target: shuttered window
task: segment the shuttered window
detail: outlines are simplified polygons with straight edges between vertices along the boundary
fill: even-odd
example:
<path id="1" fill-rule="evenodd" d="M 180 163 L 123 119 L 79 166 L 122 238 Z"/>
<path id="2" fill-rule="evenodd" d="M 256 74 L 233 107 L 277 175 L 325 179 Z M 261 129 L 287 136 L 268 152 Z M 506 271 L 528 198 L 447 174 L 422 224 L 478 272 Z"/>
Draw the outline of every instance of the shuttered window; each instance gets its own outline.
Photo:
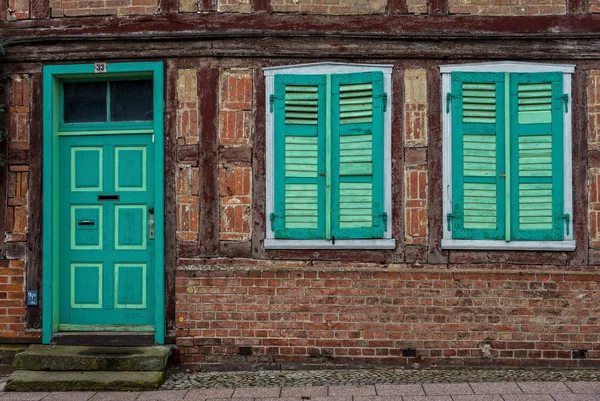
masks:
<path id="1" fill-rule="evenodd" d="M 568 105 L 568 98 L 563 95 L 563 73 L 504 73 L 452 72 L 451 91 L 447 96 L 448 106 L 452 112 L 452 208 L 447 217 L 453 239 L 476 240 L 532 241 L 559 241 L 564 239 L 565 230 L 569 231 L 570 217 L 564 213 L 563 115 Z"/>
<path id="2" fill-rule="evenodd" d="M 383 121 L 385 98 L 383 91 L 383 74 L 379 72 L 320 75 L 275 75 L 273 103 L 274 123 L 274 210 L 270 217 L 275 238 L 288 239 L 359 239 L 382 238 L 387 224 L 387 216 L 383 210 Z"/>

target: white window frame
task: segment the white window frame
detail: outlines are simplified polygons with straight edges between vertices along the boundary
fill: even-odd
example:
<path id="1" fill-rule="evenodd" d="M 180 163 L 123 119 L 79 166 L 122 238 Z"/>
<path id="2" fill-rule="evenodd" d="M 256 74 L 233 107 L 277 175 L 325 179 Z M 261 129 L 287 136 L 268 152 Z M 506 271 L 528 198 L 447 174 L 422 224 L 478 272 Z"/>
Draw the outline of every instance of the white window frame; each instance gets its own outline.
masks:
<path id="1" fill-rule="evenodd" d="M 442 77 L 441 103 L 442 107 L 443 153 L 443 226 L 442 249 L 495 250 L 527 250 L 550 251 L 573 251 L 576 245 L 573 230 L 574 224 L 572 186 L 572 106 L 571 97 L 572 77 L 575 65 L 566 64 L 550 64 L 504 61 L 485 63 L 446 65 L 439 66 Z M 452 110 L 446 114 L 446 96 L 451 90 L 451 72 L 529 73 L 561 72 L 563 76 L 563 93 L 567 94 L 570 104 L 567 111 L 563 116 L 564 188 L 564 213 L 571 216 L 569 235 L 566 234 L 566 223 L 564 227 L 564 239 L 560 241 L 515 241 L 493 240 L 461 240 L 453 239 L 451 230 L 448 230 L 447 221 L 447 215 L 452 211 L 452 148 L 451 144 L 452 132 Z"/>
<path id="2" fill-rule="evenodd" d="M 265 76 L 266 134 L 266 211 L 265 215 L 266 223 L 266 234 L 264 242 L 265 249 L 396 249 L 395 241 L 392 237 L 391 176 L 391 149 L 392 81 L 391 76 L 394 65 L 372 64 L 361 64 L 324 62 L 306 64 L 271 67 L 262 68 Z M 274 92 L 274 74 L 304 75 L 335 74 L 366 72 L 379 71 L 383 73 L 384 92 L 388 94 L 386 108 L 384 115 L 384 210 L 388 216 L 386 229 L 383 238 L 379 239 L 336 240 L 334 245 L 331 240 L 301 240 L 275 239 L 271 226 L 270 216 L 274 211 L 274 113 L 270 112 L 270 99 Z"/>

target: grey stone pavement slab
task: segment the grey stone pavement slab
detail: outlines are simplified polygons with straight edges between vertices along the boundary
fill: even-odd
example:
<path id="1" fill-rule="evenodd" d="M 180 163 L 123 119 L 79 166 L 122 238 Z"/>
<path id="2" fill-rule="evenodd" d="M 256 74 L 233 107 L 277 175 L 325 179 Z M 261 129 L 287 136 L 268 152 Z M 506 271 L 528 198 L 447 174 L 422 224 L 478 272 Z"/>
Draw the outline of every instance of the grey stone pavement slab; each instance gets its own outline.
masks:
<path id="1" fill-rule="evenodd" d="M 394 384 L 379 384 L 375 386 L 376 388 L 377 395 L 382 396 L 388 395 L 391 396 L 401 396 L 422 395 L 426 395 L 421 384 L 396 385 Z"/>
<path id="2" fill-rule="evenodd" d="M 234 388 L 228 388 L 226 389 L 194 389 L 189 391 L 184 398 L 185 401 L 197 401 L 205 399 L 230 398 L 233 394 Z"/>
<path id="3" fill-rule="evenodd" d="M 554 394 L 552 395 L 555 401 L 600 401 L 600 394 L 577 394 L 561 393 L 559 394 Z"/>
<path id="4" fill-rule="evenodd" d="M 482 394 L 478 395 L 453 395 L 452 397 L 453 401 L 503 401 L 502 396 L 498 395 L 485 394 L 481 395 Z"/>
<path id="5" fill-rule="evenodd" d="M 0 397 L 0 400 L 5 401 L 37 401 L 41 400 L 50 393 L 44 392 L 30 392 L 28 393 L 4 393 L 4 395 Z"/>
<path id="6" fill-rule="evenodd" d="M 403 401 L 453 401 L 451 397 L 449 396 L 405 396 L 407 397 L 403 397 Z"/>
<path id="7" fill-rule="evenodd" d="M 600 394 L 600 382 L 565 382 L 566 386 L 570 388 L 573 393 L 596 393 Z"/>
<path id="8" fill-rule="evenodd" d="M 54 392 L 50 394 L 43 398 L 43 401 L 87 401 L 94 396 L 97 392 L 86 392 L 74 391 L 72 392 Z"/>
<path id="9" fill-rule="evenodd" d="M 283 387 L 281 393 L 281 397 L 311 397 L 311 400 L 315 398 L 312 397 L 328 397 L 328 386 L 314 386 L 316 387 L 308 386 L 302 387 Z"/>
<path id="10" fill-rule="evenodd" d="M 471 387 L 468 383 L 427 383 L 422 385 L 427 396 L 440 395 L 473 395 L 474 393 Z"/>
<path id="11" fill-rule="evenodd" d="M 573 393 L 563 382 L 546 382 L 542 383 L 536 382 L 517 382 L 518 386 L 522 389 L 524 394 L 533 394 L 566 393 Z"/>
<path id="12" fill-rule="evenodd" d="M 276 398 L 280 396 L 281 392 L 281 387 L 250 387 L 248 388 L 236 388 L 233 394 L 233 398 Z"/>
<path id="13" fill-rule="evenodd" d="M 178 378 L 170 389 L 140 392 L 85 392 L 21 393 L 5 392 L 0 387 L 0 401 L 312 401 L 600 401 L 600 370 L 587 369 L 553 370 L 445 369 L 365 369 L 361 370 L 316 371 L 278 371 L 199 373 L 188 372 Z M 6 377 L 0 377 L 0 386 L 5 381 Z"/>
<path id="14" fill-rule="evenodd" d="M 100 392 L 95 394 L 89 401 L 134 401 L 138 398 L 141 393 L 139 392 L 114 392 Z"/>
<path id="15" fill-rule="evenodd" d="M 519 386 L 514 382 L 498 382 L 486 383 L 477 382 L 473 383 L 469 383 L 474 393 L 478 395 L 486 395 L 509 394 L 523 394 L 523 392 Z"/>
<path id="16" fill-rule="evenodd" d="M 329 386 L 329 396 L 357 396 L 361 395 L 372 396 L 376 395 L 375 385 L 368 385 L 358 386 L 349 385 L 345 386 Z"/>

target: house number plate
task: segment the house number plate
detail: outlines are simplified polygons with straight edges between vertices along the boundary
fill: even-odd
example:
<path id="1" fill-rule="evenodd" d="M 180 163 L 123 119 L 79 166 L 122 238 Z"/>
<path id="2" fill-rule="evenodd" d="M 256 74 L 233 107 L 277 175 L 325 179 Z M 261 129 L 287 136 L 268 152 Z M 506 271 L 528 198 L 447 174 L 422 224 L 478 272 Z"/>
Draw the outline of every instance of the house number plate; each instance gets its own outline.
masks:
<path id="1" fill-rule="evenodd" d="M 95 63 L 94 66 L 94 73 L 106 73 L 106 63 Z"/>

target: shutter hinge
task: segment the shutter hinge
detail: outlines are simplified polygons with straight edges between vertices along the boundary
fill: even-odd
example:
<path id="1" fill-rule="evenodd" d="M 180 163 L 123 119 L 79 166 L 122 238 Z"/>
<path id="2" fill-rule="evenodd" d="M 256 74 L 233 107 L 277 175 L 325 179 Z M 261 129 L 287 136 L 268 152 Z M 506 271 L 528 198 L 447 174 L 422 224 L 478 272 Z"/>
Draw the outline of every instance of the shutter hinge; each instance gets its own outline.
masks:
<path id="1" fill-rule="evenodd" d="M 563 99 L 565 108 L 565 113 L 569 113 L 568 112 L 569 94 L 564 94 L 560 97 Z"/>
<path id="2" fill-rule="evenodd" d="M 458 204 L 456 204 L 454 208 L 454 212 L 452 213 L 448 213 L 447 216 L 448 231 L 452 231 L 452 219 L 456 219 L 455 218 L 459 219 L 462 217 L 460 211 L 460 205 Z"/>
<path id="3" fill-rule="evenodd" d="M 446 98 L 446 113 L 449 113 L 450 111 L 451 102 L 454 97 L 455 99 L 455 95 L 451 94 L 453 93 L 448 92 Z"/>
<path id="4" fill-rule="evenodd" d="M 384 112 L 387 112 L 387 106 L 388 94 L 384 92 L 384 93 L 381 94 L 382 101 L 383 105 L 383 107 L 382 107 Z"/>
<path id="5" fill-rule="evenodd" d="M 275 214 L 276 213 L 270 213 L 270 219 L 271 227 L 272 231 L 275 231 L 275 219 L 280 217 Z"/>
<path id="6" fill-rule="evenodd" d="M 570 228 L 569 230 L 570 222 L 570 214 L 566 213 L 568 214 L 559 214 L 556 218 L 557 220 L 561 220 L 564 219 L 566 223 L 566 235 L 569 236 L 570 234 Z"/>
<path id="7" fill-rule="evenodd" d="M 269 96 L 270 104 L 270 112 L 273 113 L 274 109 L 274 104 L 275 98 L 274 94 L 272 94 Z"/>
<path id="8" fill-rule="evenodd" d="M 384 231 L 387 231 L 388 219 L 388 217 L 387 212 L 384 212 L 380 214 L 380 218 L 381 217 L 383 221 Z"/>

